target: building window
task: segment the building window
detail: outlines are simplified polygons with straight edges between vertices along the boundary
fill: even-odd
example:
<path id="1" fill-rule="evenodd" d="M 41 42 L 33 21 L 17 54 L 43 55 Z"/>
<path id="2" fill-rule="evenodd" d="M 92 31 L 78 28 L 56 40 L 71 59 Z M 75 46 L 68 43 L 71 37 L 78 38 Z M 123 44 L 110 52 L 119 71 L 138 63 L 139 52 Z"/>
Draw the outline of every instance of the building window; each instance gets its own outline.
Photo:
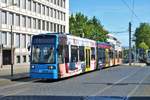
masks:
<path id="1" fill-rule="evenodd" d="M 7 45 L 10 46 L 11 46 L 11 33 L 9 31 L 7 34 L 7 43 L 8 41 Z"/>
<path id="2" fill-rule="evenodd" d="M 16 33 L 16 37 L 15 42 L 16 47 L 19 48 L 20 46 L 20 34 Z"/>
<path id="3" fill-rule="evenodd" d="M 60 28 L 60 32 L 63 32 L 63 26 L 61 24 Z"/>
<path id="4" fill-rule="evenodd" d="M 57 17 L 56 10 L 55 8 L 54 10 L 54 18 L 56 18 Z"/>
<path id="5" fill-rule="evenodd" d="M 36 20 L 37 19 L 33 18 L 33 28 L 36 29 Z"/>
<path id="6" fill-rule="evenodd" d="M 64 9 L 66 5 L 65 6 L 65 2 L 67 1 L 63 0 L 62 3 Z"/>
<path id="7" fill-rule="evenodd" d="M 22 8 L 25 9 L 26 9 L 26 0 L 18 0 L 23 2 L 20 4 L 22 4 Z"/>
<path id="8" fill-rule="evenodd" d="M 38 28 L 40 31 L 41 27 L 41 20 L 38 20 Z"/>
<path id="9" fill-rule="evenodd" d="M 50 8 L 46 7 L 46 15 L 49 16 L 49 9 Z"/>
<path id="10" fill-rule="evenodd" d="M 59 24 L 57 24 L 57 32 L 59 32 Z"/>
<path id="11" fill-rule="evenodd" d="M 53 32 L 53 23 L 51 23 L 51 24 L 50 27 L 51 25 L 50 31 Z"/>
<path id="12" fill-rule="evenodd" d="M 49 23 L 48 21 L 46 27 L 47 25 L 47 31 L 49 31 Z"/>
<path id="13" fill-rule="evenodd" d="M 51 3 L 53 3 L 53 0 L 51 0 Z"/>
<path id="14" fill-rule="evenodd" d="M 61 1 L 61 6 L 60 4 L 61 8 L 63 6 L 62 2 L 63 4 L 62 0 Z"/>
<path id="15" fill-rule="evenodd" d="M 31 36 L 29 35 L 27 35 L 27 40 L 28 46 L 31 42 Z"/>
<path id="16" fill-rule="evenodd" d="M 26 55 L 24 55 L 23 58 L 23 63 L 26 63 Z"/>
<path id="17" fill-rule="evenodd" d="M 5 32 L 0 33 L 2 34 L 2 43 L 3 45 L 7 45 L 7 33 Z"/>
<path id="18" fill-rule="evenodd" d="M 22 45 L 22 48 L 26 48 L 26 37 L 23 33 L 22 38 L 22 43 L 21 41 Z"/>
<path id="19" fill-rule="evenodd" d="M 17 56 L 17 58 L 16 62 L 19 63 L 20 63 L 20 56 Z"/>
<path id="20" fill-rule="evenodd" d="M 33 2 L 33 12 L 36 12 L 36 2 Z"/>
<path id="21" fill-rule="evenodd" d="M 38 13 L 41 14 L 41 6 L 38 2 L 38 4 L 37 8 L 38 6 L 37 10 L 38 8 Z"/>
<path id="22" fill-rule="evenodd" d="M 15 20 L 16 26 L 20 26 L 20 17 L 17 13 L 16 15 L 16 19 Z"/>
<path id="23" fill-rule="evenodd" d="M 67 27 L 63 26 L 63 30 L 64 34 L 66 29 L 65 28 Z"/>
<path id="24" fill-rule="evenodd" d="M 42 30 L 45 30 L 45 21 L 43 19 L 42 24 Z"/>
<path id="25" fill-rule="evenodd" d="M 51 13 L 51 17 L 53 17 L 53 10 L 54 9 L 50 8 L 50 13 L 51 11 L 50 15 Z"/>
<path id="26" fill-rule="evenodd" d="M 22 16 L 22 26 L 25 27 L 26 27 L 26 17 L 24 16 Z"/>
<path id="27" fill-rule="evenodd" d="M 56 18 L 58 18 L 58 10 L 56 10 Z"/>
<path id="28" fill-rule="evenodd" d="M 31 29 L 31 17 L 28 17 L 28 22 L 27 20 L 28 25 L 27 23 L 29 29 L 30 27 Z"/>
<path id="29" fill-rule="evenodd" d="M 7 19 L 6 12 L 4 11 L 2 11 L 2 24 L 7 24 Z"/>
<path id="30" fill-rule="evenodd" d="M 54 0 L 54 4 L 56 4 L 56 0 Z"/>
<path id="31" fill-rule="evenodd" d="M 16 0 L 16 3 L 19 8 L 20 6 L 20 0 Z"/>
<path id="32" fill-rule="evenodd" d="M 27 3 L 28 7 L 28 10 L 32 11 L 31 10 L 31 0 L 28 0 L 28 5 Z"/>
<path id="33" fill-rule="evenodd" d="M 6 0 L 1 0 L 2 3 L 6 3 Z"/>
<path id="34" fill-rule="evenodd" d="M 7 0 L 8 5 L 12 5 L 13 4 L 13 0 Z"/>
<path id="35" fill-rule="evenodd" d="M 45 15 L 45 7 L 46 6 L 42 5 L 42 14 Z"/>
<path id="36" fill-rule="evenodd" d="M 60 19 L 60 12 L 58 10 L 58 19 Z"/>
<path id="37" fill-rule="evenodd" d="M 56 31 L 56 24 L 54 22 L 54 29 L 53 29 L 55 33 Z"/>
<path id="38" fill-rule="evenodd" d="M 65 16 L 65 12 L 64 15 L 64 22 L 66 20 Z"/>
<path id="39" fill-rule="evenodd" d="M 9 21 L 8 19 L 9 22 L 8 23 L 9 25 L 13 25 L 13 14 L 11 13 L 9 13 Z"/>
<path id="40" fill-rule="evenodd" d="M 61 11 L 61 20 L 63 20 L 63 13 Z"/>
<path id="41" fill-rule="evenodd" d="M 57 4 L 59 7 L 59 0 L 57 0 Z"/>

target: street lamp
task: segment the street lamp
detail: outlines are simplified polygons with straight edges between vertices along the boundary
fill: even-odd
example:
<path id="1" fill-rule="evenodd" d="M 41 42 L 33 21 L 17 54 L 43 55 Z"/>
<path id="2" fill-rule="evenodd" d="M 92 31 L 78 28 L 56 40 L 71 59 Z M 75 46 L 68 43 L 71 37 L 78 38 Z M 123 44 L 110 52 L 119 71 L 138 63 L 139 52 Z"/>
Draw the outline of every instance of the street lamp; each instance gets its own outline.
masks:
<path id="1" fill-rule="evenodd" d="M 13 76 L 13 33 L 12 29 L 13 23 L 12 23 L 11 28 L 11 76 Z M 6 7 L 1 7 L 0 10 L 1 14 L 0 12 L 0 21 L 1 19 L 0 23 L 1 27 L 0 28 L 2 29 L 2 11 L 3 8 L 7 8 L 12 6 L 16 6 L 17 4 L 15 2 L 14 4 L 5 6 Z M 1 41 L 0 42 L 1 42 L 0 45 L 0 52 L 2 55 L 2 48 L 3 50 L 2 44 L 3 46 L 2 41 L 2 30 L 1 31 L 1 36 L 0 34 L 1 38 L 0 36 Z M 12 18 L 12 22 L 13 22 L 14 22 L 14 18 Z"/>

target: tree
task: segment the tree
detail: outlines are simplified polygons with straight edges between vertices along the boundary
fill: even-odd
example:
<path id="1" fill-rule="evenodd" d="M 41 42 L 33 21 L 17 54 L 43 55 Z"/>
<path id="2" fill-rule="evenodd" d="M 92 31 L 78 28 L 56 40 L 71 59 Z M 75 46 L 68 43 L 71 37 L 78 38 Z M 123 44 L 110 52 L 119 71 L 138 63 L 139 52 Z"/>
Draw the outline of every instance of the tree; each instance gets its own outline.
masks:
<path id="1" fill-rule="evenodd" d="M 141 42 L 139 45 L 140 50 L 141 49 L 145 49 L 143 50 L 145 51 L 150 48 L 146 45 L 146 43 L 145 42 Z"/>
<path id="2" fill-rule="evenodd" d="M 72 35 L 79 36 L 80 36 L 84 34 L 85 38 L 87 38 L 99 41 L 106 41 L 106 37 L 107 39 L 106 35 L 108 34 L 108 31 L 105 30 L 101 24 L 101 23 L 94 15 L 91 19 L 87 19 L 89 18 L 83 14 L 79 12 L 80 13 L 76 13 L 74 16 L 73 13 L 70 17 L 69 23 L 70 27 L 69 25 L 70 29 L 69 27 L 70 30 L 69 31 Z"/>
<path id="3" fill-rule="evenodd" d="M 139 48 L 139 44 L 142 42 L 145 42 L 145 45 L 146 43 L 149 48 L 150 46 L 150 24 L 146 23 L 141 23 L 139 27 L 135 29 L 137 30 L 135 32 L 136 42 L 135 40 L 136 44 L 136 47 Z"/>

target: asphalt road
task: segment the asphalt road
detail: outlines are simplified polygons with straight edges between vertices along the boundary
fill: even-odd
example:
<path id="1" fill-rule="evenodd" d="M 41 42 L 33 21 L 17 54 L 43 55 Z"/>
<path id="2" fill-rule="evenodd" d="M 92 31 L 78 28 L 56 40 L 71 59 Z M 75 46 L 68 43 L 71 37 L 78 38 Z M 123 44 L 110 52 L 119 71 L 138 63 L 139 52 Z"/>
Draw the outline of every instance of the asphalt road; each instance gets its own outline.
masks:
<path id="1" fill-rule="evenodd" d="M 60 80 L 56 81 L 35 81 L 27 79 L 28 80 L 22 80 L 14 82 L 14 84 L 9 85 L 1 87 L 0 88 L 0 100 L 46 100 L 50 98 L 50 99 L 57 100 L 99 100 L 101 97 L 101 100 L 124 100 L 129 99 L 134 100 L 138 100 L 138 99 L 134 97 L 142 98 L 139 100 L 144 100 L 143 97 L 148 100 L 150 100 L 150 66 L 140 67 L 119 66 L 115 67 L 92 72 L 74 77 L 67 79 Z"/>

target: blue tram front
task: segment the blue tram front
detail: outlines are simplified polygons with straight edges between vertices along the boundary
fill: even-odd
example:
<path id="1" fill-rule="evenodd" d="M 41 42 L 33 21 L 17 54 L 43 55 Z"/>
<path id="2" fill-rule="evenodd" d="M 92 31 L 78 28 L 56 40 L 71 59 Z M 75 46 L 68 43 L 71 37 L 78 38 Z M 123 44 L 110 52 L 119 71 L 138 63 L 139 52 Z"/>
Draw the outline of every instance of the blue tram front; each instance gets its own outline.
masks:
<path id="1" fill-rule="evenodd" d="M 32 39 L 31 52 L 31 57 L 30 61 L 31 59 L 30 70 L 30 77 L 33 78 L 41 78 L 52 79 L 56 79 L 58 78 L 58 74 L 56 73 L 58 73 L 57 62 L 56 58 L 57 58 L 56 50 L 57 40 L 57 36 L 55 35 L 35 35 L 35 37 L 34 35 Z"/>

